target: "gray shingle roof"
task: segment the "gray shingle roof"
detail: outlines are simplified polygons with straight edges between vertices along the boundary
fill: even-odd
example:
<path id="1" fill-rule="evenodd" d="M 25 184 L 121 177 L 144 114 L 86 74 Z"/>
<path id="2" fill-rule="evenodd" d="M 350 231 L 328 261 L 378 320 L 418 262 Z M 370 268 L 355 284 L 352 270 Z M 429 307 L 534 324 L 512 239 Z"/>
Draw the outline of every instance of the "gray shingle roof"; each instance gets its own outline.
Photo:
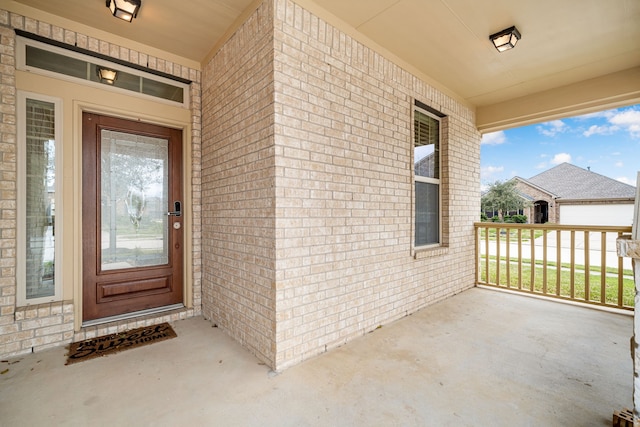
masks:
<path id="1" fill-rule="evenodd" d="M 606 199 L 635 198 L 636 192 L 635 187 L 568 163 L 563 163 L 557 166 L 526 180 L 554 194 L 563 199 Z"/>

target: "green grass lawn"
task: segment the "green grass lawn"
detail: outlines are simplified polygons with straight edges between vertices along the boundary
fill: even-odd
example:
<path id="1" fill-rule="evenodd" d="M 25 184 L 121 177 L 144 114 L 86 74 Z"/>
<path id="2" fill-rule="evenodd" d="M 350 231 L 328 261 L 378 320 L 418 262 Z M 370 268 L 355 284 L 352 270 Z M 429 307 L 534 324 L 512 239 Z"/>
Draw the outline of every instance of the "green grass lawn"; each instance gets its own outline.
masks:
<path id="1" fill-rule="evenodd" d="M 483 229 L 480 233 L 481 240 L 486 239 L 486 234 L 488 230 L 488 237 L 490 241 L 495 241 L 498 232 L 498 228 L 489 228 L 487 229 Z M 531 230 L 527 229 L 521 229 L 522 239 L 523 242 L 529 242 L 531 239 Z M 509 237 L 512 242 L 517 242 L 518 238 L 518 229 L 509 229 Z M 545 232 L 545 230 L 534 230 L 534 239 L 542 236 Z M 500 235 L 500 241 L 506 241 L 507 236 L 507 232 L 503 229 Z"/>
<path id="2" fill-rule="evenodd" d="M 569 265 L 561 264 L 560 271 L 559 290 L 557 285 L 558 281 L 556 263 L 547 262 L 546 293 L 552 295 L 576 299 L 585 301 L 587 275 L 584 270 L 584 266 L 576 265 L 573 278 L 573 288 L 571 284 L 571 271 Z M 533 290 L 531 283 L 531 261 L 523 259 L 522 266 L 522 277 L 520 285 L 522 289 L 539 293 L 544 293 L 545 289 L 544 276 L 544 270 L 541 262 L 535 262 Z M 618 305 L 618 284 L 617 269 L 608 268 L 605 279 L 605 304 Z M 503 257 L 500 261 L 500 287 L 518 289 L 518 264 L 513 262 L 509 264 L 510 273 L 509 282 L 507 285 L 507 262 Z M 589 276 L 589 301 L 596 302 L 601 302 L 602 287 L 601 282 L 601 269 L 597 267 L 590 267 Z M 625 269 L 624 274 L 622 292 L 622 306 L 633 307 L 634 303 L 634 288 L 633 273 Z M 496 285 L 497 279 L 496 258 L 491 255 L 489 259 L 489 275 L 487 279 L 486 259 L 483 255 L 480 266 L 480 282 Z"/>

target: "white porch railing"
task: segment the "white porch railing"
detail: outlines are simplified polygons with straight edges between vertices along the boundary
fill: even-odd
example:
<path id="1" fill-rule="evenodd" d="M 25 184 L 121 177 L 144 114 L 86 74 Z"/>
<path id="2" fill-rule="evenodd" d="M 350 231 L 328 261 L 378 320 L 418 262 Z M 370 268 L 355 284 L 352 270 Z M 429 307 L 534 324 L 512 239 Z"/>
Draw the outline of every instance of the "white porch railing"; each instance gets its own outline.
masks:
<path id="1" fill-rule="evenodd" d="M 584 303 L 629 310 L 633 310 L 635 292 L 631 260 L 617 256 L 616 239 L 631 232 L 631 227 L 605 226 L 580 226 L 549 224 L 517 224 L 483 222 L 475 224 L 475 241 L 477 258 L 476 273 L 476 284 L 491 286 Z"/>

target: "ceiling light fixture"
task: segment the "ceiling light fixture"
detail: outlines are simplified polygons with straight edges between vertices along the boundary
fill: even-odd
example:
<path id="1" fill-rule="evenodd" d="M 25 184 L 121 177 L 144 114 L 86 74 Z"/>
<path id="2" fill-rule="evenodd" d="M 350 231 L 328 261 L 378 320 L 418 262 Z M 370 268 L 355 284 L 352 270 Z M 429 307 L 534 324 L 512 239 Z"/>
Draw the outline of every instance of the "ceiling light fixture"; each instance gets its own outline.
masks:
<path id="1" fill-rule="evenodd" d="M 521 37 L 520 33 L 515 26 L 509 28 L 494 34 L 489 37 L 492 42 L 498 51 L 501 52 L 514 48 L 516 44 Z"/>
<path id="2" fill-rule="evenodd" d="M 141 0 L 106 0 L 106 5 L 110 10 L 114 17 L 130 22 L 136 17 L 139 10 L 141 6 Z"/>
<path id="3" fill-rule="evenodd" d="M 97 67 L 97 73 L 99 78 L 101 82 L 111 85 L 113 85 L 117 77 L 117 71 L 113 70 L 107 68 Z"/>

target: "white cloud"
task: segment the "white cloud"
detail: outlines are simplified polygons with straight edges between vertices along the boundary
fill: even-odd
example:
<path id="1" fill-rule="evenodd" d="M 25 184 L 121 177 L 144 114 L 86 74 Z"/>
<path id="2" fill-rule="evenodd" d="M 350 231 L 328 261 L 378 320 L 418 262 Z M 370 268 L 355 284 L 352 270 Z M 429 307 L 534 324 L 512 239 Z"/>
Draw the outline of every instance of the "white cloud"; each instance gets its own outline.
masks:
<path id="1" fill-rule="evenodd" d="M 619 161 L 615 163 L 615 166 L 619 168 L 620 168 L 624 167 L 624 163 L 621 161 Z"/>
<path id="2" fill-rule="evenodd" d="M 482 138 L 481 143 L 483 145 L 498 145 L 502 144 L 507 141 L 506 140 L 506 136 L 504 132 L 505 131 L 497 131 L 499 132 L 495 132 L 484 134 Z"/>
<path id="3" fill-rule="evenodd" d="M 591 125 L 588 130 L 584 131 L 583 134 L 586 138 L 592 135 L 609 135 L 615 132 L 620 129 L 616 126 L 609 126 L 605 125 L 601 126 L 595 125 Z"/>
<path id="4" fill-rule="evenodd" d="M 580 120 L 590 120 L 596 118 L 608 118 L 614 115 L 615 111 L 616 110 L 605 110 L 607 111 L 603 111 L 585 114 L 584 115 L 576 116 L 575 119 Z"/>
<path id="5" fill-rule="evenodd" d="M 619 126 L 629 132 L 629 133 L 632 138 L 640 138 L 640 110 L 630 109 L 614 114 L 610 119 L 609 117 L 609 122 L 615 126 Z"/>
<path id="6" fill-rule="evenodd" d="M 607 120 L 606 124 L 590 126 L 583 134 L 586 138 L 593 135 L 610 135 L 621 130 L 628 132 L 632 138 L 640 138 L 640 110 L 635 108 L 623 110 L 609 110 L 597 113 L 588 114 L 576 117 L 576 119 L 586 120 L 590 119 L 603 118 Z"/>
<path id="7" fill-rule="evenodd" d="M 495 181 L 497 175 L 499 175 L 504 172 L 504 166 L 487 166 L 481 168 L 481 182 L 491 182 Z"/>
<path id="8" fill-rule="evenodd" d="M 637 184 L 635 179 L 631 179 L 626 177 L 617 177 L 616 180 L 620 182 L 634 186 L 638 185 Z"/>
<path id="9" fill-rule="evenodd" d="M 567 131 L 568 127 L 563 121 L 559 120 L 554 120 L 549 122 L 544 123 L 537 127 L 538 131 L 545 136 L 552 137 L 560 133 Z"/>
<path id="10" fill-rule="evenodd" d="M 481 169 L 481 173 L 484 175 L 491 175 L 505 171 L 503 166 L 488 166 Z"/>
<path id="11" fill-rule="evenodd" d="M 557 165 L 565 162 L 570 163 L 571 161 L 571 155 L 567 153 L 559 153 L 555 155 L 551 161 L 551 163 Z"/>
<path id="12" fill-rule="evenodd" d="M 542 163 L 538 163 L 535 167 L 535 169 L 545 169 L 547 167 L 547 163 L 545 162 L 540 162 Z"/>

